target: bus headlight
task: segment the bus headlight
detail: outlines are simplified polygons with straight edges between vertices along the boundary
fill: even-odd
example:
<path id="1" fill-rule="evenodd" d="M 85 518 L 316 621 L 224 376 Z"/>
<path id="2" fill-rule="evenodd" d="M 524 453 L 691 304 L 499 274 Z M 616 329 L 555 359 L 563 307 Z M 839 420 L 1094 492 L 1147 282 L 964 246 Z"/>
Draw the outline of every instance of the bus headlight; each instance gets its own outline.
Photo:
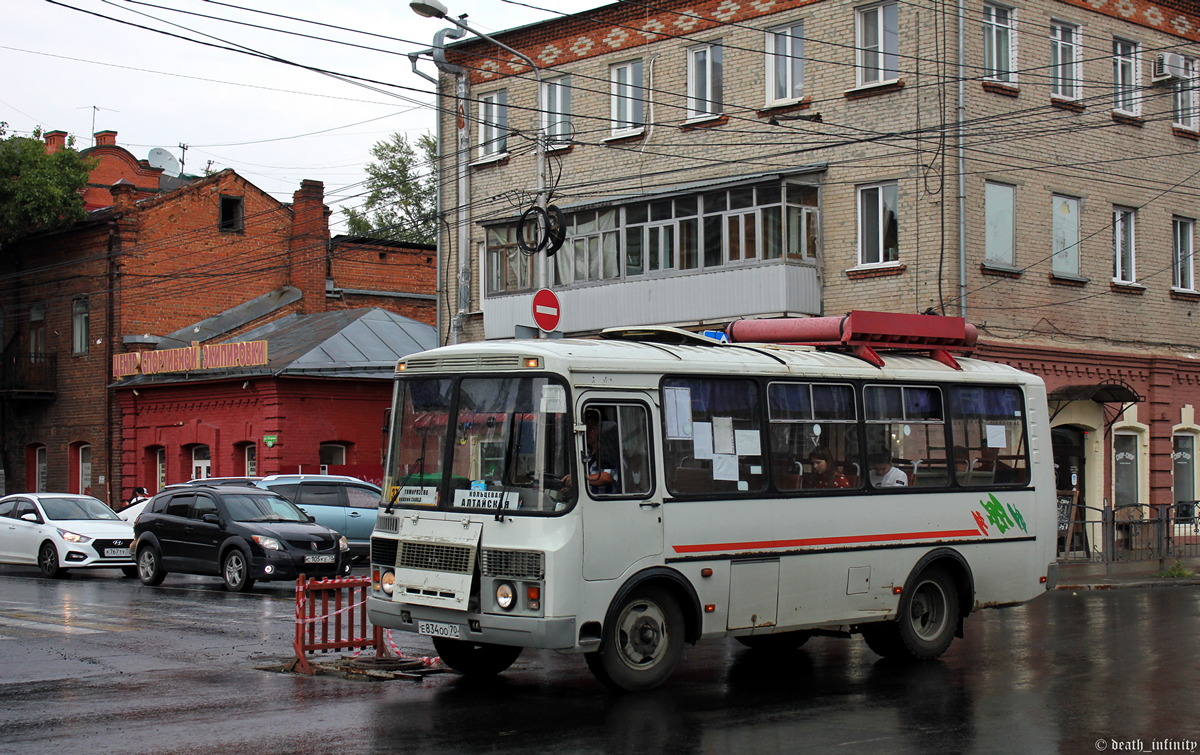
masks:
<path id="1" fill-rule="evenodd" d="M 496 585 L 496 601 L 499 607 L 504 610 L 511 610 L 515 604 L 515 591 L 513 585 L 508 582 L 501 582 Z"/>
<path id="2" fill-rule="evenodd" d="M 384 572 L 381 576 L 380 583 L 380 588 L 386 595 L 392 595 L 394 591 L 395 576 L 394 572 L 389 570 Z"/>

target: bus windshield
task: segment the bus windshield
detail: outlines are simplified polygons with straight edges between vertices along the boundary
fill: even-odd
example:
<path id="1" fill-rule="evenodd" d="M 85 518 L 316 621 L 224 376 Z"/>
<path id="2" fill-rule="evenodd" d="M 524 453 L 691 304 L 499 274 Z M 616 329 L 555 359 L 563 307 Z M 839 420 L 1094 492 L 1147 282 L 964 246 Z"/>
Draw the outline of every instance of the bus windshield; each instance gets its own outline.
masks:
<path id="1" fill-rule="evenodd" d="M 505 510 L 517 513 L 565 511 L 577 497 L 571 474 L 572 429 L 567 408 L 567 391 L 563 385 L 544 377 L 409 378 L 401 381 L 397 398 L 398 416 L 393 417 L 390 487 L 385 499 L 401 507 L 433 507 L 466 509 Z"/>

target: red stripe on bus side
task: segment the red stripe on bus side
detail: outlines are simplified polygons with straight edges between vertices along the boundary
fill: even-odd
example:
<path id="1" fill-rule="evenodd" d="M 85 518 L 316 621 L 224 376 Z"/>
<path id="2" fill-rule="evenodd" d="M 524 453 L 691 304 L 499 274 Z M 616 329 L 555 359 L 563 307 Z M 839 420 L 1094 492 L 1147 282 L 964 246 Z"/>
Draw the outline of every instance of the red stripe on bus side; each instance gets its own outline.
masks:
<path id="1" fill-rule="evenodd" d="M 973 530 L 957 530 L 831 537 L 785 540 L 672 546 L 676 553 L 694 553 L 733 550 L 748 550 L 848 544 L 856 544 L 876 542 L 887 542 L 912 539 L 955 538 L 979 537 L 981 532 Z"/>

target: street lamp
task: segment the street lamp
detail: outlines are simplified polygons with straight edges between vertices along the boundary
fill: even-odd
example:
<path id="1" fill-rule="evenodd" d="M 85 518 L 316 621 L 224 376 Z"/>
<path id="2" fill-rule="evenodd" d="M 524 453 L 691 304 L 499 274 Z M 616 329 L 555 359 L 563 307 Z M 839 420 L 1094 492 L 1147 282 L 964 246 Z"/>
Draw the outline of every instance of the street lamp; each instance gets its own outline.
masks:
<path id="1" fill-rule="evenodd" d="M 444 20 L 465 31 L 470 32 L 514 55 L 526 63 L 534 73 L 537 89 L 537 120 L 535 132 L 536 178 L 536 193 L 535 204 L 544 209 L 546 205 L 545 186 L 545 147 L 542 129 L 543 110 L 542 106 L 543 88 L 540 68 L 529 56 L 470 26 L 464 21 L 465 15 L 457 19 L 450 16 L 447 7 L 438 0 L 411 0 L 409 6 L 419 16 Z M 546 257 L 541 256 L 538 272 L 542 287 L 549 287 L 549 279 Z M 460 249 L 460 259 L 466 253 Z M 459 197 L 459 203 L 463 202 L 465 198 Z"/>

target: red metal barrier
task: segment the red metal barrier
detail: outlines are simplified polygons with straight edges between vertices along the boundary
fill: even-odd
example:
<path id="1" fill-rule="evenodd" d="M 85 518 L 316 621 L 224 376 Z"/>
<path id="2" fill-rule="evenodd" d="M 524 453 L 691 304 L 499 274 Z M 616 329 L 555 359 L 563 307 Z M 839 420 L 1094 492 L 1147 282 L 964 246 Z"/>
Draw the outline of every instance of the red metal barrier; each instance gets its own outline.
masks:
<path id="1" fill-rule="evenodd" d="M 316 673 L 308 661 L 307 654 L 318 651 L 324 653 L 341 650 L 362 650 L 374 648 L 376 658 L 388 655 L 380 627 L 374 627 L 368 623 L 366 601 L 372 580 L 367 576 L 326 579 L 308 579 L 301 574 L 296 584 L 296 630 L 294 644 L 295 658 L 291 665 L 292 669 L 311 675 Z"/>

